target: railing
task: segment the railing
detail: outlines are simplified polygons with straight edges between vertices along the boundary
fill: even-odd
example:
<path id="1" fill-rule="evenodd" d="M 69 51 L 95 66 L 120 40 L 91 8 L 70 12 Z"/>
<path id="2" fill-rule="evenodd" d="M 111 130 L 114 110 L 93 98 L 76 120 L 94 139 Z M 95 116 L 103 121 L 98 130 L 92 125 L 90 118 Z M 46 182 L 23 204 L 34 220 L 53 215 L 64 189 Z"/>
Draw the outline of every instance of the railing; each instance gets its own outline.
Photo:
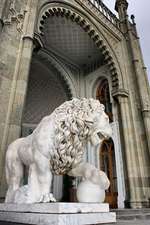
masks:
<path id="1" fill-rule="evenodd" d="M 101 12 L 102 12 L 105 17 L 118 28 L 120 28 L 120 22 L 118 18 L 117 18 L 115 14 L 113 14 L 107 6 L 100 0 L 88 0 L 89 2 Z"/>

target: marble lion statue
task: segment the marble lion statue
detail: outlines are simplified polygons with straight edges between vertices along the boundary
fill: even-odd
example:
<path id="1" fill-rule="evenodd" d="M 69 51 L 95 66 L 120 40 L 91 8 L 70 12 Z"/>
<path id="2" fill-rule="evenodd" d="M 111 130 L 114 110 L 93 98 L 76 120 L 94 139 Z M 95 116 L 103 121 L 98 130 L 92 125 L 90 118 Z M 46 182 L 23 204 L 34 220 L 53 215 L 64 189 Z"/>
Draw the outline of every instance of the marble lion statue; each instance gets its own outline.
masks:
<path id="1" fill-rule="evenodd" d="M 54 110 L 52 114 L 43 118 L 32 134 L 26 137 L 18 139 L 9 145 L 6 154 L 6 178 L 8 186 L 8 190 L 6 194 L 5 203 L 31 203 L 56 201 L 51 192 L 51 183 L 53 174 L 61 175 L 64 174 L 71 174 L 72 170 L 79 167 L 81 168 L 83 161 L 83 155 L 86 149 L 86 144 L 90 141 L 92 145 L 99 145 L 105 138 L 109 138 L 111 135 L 111 129 L 108 117 L 104 111 L 104 107 L 98 100 L 81 98 L 83 99 L 78 99 L 74 98 L 73 100 L 67 101 Z M 24 165 L 29 167 L 28 180 L 27 185 L 23 185 Z"/>

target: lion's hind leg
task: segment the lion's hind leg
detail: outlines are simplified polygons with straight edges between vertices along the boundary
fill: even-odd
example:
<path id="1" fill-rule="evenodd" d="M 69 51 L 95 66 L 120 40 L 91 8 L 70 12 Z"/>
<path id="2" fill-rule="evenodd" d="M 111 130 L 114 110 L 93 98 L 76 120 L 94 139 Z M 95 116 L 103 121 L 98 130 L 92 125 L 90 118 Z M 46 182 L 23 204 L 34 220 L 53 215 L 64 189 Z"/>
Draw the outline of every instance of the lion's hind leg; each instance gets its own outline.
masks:
<path id="1" fill-rule="evenodd" d="M 18 145 L 17 141 L 13 143 L 8 147 L 8 149 L 6 155 L 6 166 L 5 164 L 6 180 L 8 185 L 8 189 L 6 195 L 5 202 L 8 203 L 13 203 L 14 201 L 15 192 L 21 185 L 21 184 L 23 177 L 23 165 L 18 155 Z"/>

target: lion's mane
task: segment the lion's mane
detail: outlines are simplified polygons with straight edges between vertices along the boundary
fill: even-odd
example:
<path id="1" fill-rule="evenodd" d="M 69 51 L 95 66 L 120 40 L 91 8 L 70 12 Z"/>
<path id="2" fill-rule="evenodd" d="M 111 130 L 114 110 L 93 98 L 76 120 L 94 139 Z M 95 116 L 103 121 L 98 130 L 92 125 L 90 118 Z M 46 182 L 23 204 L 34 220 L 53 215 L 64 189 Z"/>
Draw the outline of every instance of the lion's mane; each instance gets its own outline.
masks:
<path id="1" fill-rule="evenodd" d="M 94 111 L 99 112 L 104 111 L 104 105 L 100 104 L 98 100 L 88 99 L 82 98 L 84 99 L 77 99 L 75 98 L 72 100 L 64 103 L 54 111 L 55 119 L 55 137 L 54 144 L 53 155 L 50 160 L 50 164 L 53 172 L 56 174 L 63 174 L 68 172 L 74 166 L 81 161 L 84 153 L 85 145 L 89 139 L 93 131 L 92 132 L 93 119 L 92 115 Z"/>

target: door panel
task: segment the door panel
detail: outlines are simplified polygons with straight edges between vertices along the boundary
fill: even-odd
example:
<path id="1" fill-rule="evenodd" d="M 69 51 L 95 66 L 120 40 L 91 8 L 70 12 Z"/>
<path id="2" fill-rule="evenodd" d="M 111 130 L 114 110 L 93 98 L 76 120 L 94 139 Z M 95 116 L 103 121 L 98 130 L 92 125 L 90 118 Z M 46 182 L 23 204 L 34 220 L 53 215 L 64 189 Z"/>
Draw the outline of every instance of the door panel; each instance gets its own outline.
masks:
<path id="1" fill-rule="evenodd" d="M 111 208 L 117 208 L 117 195 L 118 197 L 117 188 L 117 182 L 116 171 L 115 158 L 114 145 L 112 139 L 108 139 L 110 140 L 105 140 L 102 144 L 100 151 L 100 166 L 101 170 L 102 170 L 107 174 L 108 178 L 110 181 L 110 186 L 108 190 L 106 191 L 106 195 L 105 202 L 109 203 Z"/>

